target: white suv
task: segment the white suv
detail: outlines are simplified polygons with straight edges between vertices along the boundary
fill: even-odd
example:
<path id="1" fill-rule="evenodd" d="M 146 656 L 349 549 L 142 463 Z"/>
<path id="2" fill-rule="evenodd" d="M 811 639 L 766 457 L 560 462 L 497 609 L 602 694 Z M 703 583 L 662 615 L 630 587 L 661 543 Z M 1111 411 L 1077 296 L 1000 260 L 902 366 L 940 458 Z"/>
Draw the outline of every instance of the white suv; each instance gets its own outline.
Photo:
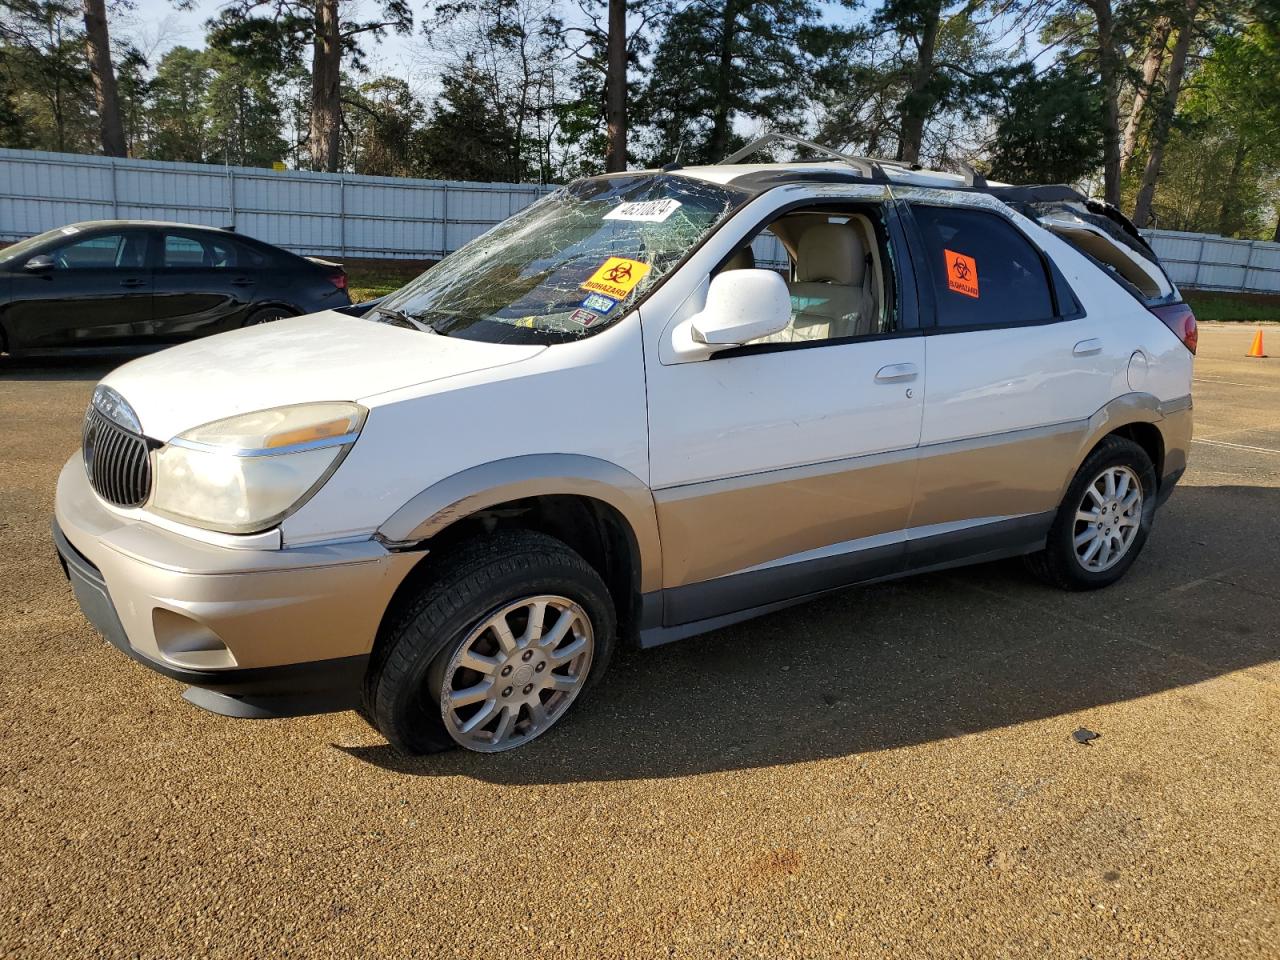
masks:
<path id="1" fill-rule="evenodd" d="M 55 540 L 84 612 L 111 642 L 149 667 L 189 685 L 188 700 L 227 715 L 264 716 L 356 707 L 400 750 L 507 750 L 544 733 L 603 673 L 618 642 L 647 647 L 708 631 L 844 586 L 1018 554 L 1052 584 L 1080 590 L 1114 583 L 1138 557 L 1155 515 L 1187 464 L 1195 322 L 1149 248 L 1121 215 L 1064 187 L 1009 187 L 852 157 L 829 162 L 672 168 L 588 178 L 557 191 L 466 246 L 359 318 L 328 312 L 211 337 L 126 364 L 101 381 L 86 417 L 83 448 L 64 468 L 57 488 Z"/>

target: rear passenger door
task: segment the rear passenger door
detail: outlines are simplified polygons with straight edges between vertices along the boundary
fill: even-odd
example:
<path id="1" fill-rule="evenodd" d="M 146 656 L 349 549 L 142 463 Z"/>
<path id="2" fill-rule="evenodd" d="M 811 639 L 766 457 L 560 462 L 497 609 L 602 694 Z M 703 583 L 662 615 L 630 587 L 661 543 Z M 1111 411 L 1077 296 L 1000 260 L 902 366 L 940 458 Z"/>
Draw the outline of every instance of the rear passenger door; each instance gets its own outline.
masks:
<path id="1" fill-rule="evenodd" d="M 188 339 L 241 326 L 252 305 L 259 280 L 260 269 L 248 251 L 231 237 L 197 231 L 166 229 L 159 232 L 157 263 L 154 278 L 153 318 L 148 338 L 158 343 Z"/>
<path id="2" fill-rule="evenodd" d="M 917 542 L 933 537 L 933 547 L 916 553 L 912 565 L 925 566 L 967 555 L 1023 546 L 1044 534 L 1074 463 L 1089 417 L 1127 388 L 1123 384 L 1129 353 L 1116 330 L 1109 330 L 1104 317 L 1086 315 L 1058 269 L 994 201 L 989 209 L 911 202 L 906 205 L 925 321 L 925 354 L 929 380 L 923 415 L 916 494 L 910 525 Z"/>

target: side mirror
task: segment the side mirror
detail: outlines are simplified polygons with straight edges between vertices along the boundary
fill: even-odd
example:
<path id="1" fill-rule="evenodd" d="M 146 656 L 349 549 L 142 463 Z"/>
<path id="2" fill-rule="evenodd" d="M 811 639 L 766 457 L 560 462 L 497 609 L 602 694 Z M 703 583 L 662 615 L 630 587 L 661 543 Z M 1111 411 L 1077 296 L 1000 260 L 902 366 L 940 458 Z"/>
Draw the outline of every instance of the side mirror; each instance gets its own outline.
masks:
<path id="1" fill-rule="evenodd" d="M 788 326 L 791 319 L 791 301 L 786 283 L 777 272 L 761 269 L 739 269 L 720 273 L 710 280 L 705 309 L 690 319 L 690 333 L 693 341 L 714 349 L 738 345 L 779 332 Z"/>
<path id="2" fill-rule="evenodd" d="M 55 265 L 53 258 L 49 255 L 41 254 L 32 257 L 25 262 L 24 268 L 27 272 L 34 273 L 43 273 L 53 270 Z"/>

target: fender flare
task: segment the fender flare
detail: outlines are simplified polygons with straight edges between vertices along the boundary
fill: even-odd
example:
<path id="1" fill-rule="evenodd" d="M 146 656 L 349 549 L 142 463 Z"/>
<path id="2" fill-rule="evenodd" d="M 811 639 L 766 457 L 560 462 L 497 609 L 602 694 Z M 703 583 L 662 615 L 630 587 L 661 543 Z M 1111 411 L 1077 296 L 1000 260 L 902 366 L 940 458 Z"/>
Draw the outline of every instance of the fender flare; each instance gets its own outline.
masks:
<path id="1" fill-rule="evenodd" d="M 1089 418 L 1071 468 L 1061 484 L 1061 496 L 1065 493 L 1081 464 L 1103 437 L 1131 424 L 1148 424 L 1157 428 L 1160 432 L 1164 449 L 1164 474 L 1185 468 L 1190 434 L 1190 421 L 1192 401 L 1191 395 L 1163 402 L 1151 393 L 1132 392 L 1116 398 L 1102 407 Z"/>
<path id="2" fill-rule="evenodd" d="M 579 454 L 530 454 L 494 461 L 463 470 L 431 485 L 398 508 L 378 529 L 378 535 L 387 542 L 400 543 L 427 540 L 456 521 L 491 506 L 518 499 L 554 495 L 580 496 L 600 501 L 615 509 L 629 525 L 637 552 L 639 586 L 642 594 L 659 589 L 661 582 L 661 552 L 656 510 L 650 487 L 632 473 L 608 461 Z"/>

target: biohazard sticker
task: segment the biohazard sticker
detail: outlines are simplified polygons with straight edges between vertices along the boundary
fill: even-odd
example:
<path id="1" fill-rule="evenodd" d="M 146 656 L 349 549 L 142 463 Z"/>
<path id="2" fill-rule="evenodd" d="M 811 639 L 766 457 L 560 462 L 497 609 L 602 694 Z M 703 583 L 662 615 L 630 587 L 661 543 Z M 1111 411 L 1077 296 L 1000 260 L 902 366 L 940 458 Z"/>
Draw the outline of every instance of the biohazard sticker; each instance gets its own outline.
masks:
<path id="1" fill-rule="evenodd" d="M 601 314 L 608 314 L 617 304 L 616 300 L 594 293 L 590 293 L 584 299 L 580 305 L 585 308 Z"/>
<path id="2" fill-rule="evenodd" d="M 570 314 L 568 319 L 572 322 L 580 325 L 584 327 L 589 327 L 601 319 L 600 315 L 589 310 L 583 309 L 577 309 Z"/>
<path id="3" fill-rule="evenodd" d="M 658 200 L 623 203 L 604 215 L 603 219 L 643 222 L 663 222 L 667 219 L 682 205 L 679 201 L 672 199 L 662 199 Z"/>
<path id="4" fill-rule="evenodd" d="M 967 256 L 944 248 L 945 265 L 949 290 L 974 298 L 979 298 L 979 284 L 977 267 L 975 259 Z"/>
<path id="5" fill-rule="evenodd" d="M 581 288 L 618 300 L 624 299 L 641 281 L 651 269 L 649 265 L 638 261 L 611 256 L 588 280 L 581 284 Z"/>

